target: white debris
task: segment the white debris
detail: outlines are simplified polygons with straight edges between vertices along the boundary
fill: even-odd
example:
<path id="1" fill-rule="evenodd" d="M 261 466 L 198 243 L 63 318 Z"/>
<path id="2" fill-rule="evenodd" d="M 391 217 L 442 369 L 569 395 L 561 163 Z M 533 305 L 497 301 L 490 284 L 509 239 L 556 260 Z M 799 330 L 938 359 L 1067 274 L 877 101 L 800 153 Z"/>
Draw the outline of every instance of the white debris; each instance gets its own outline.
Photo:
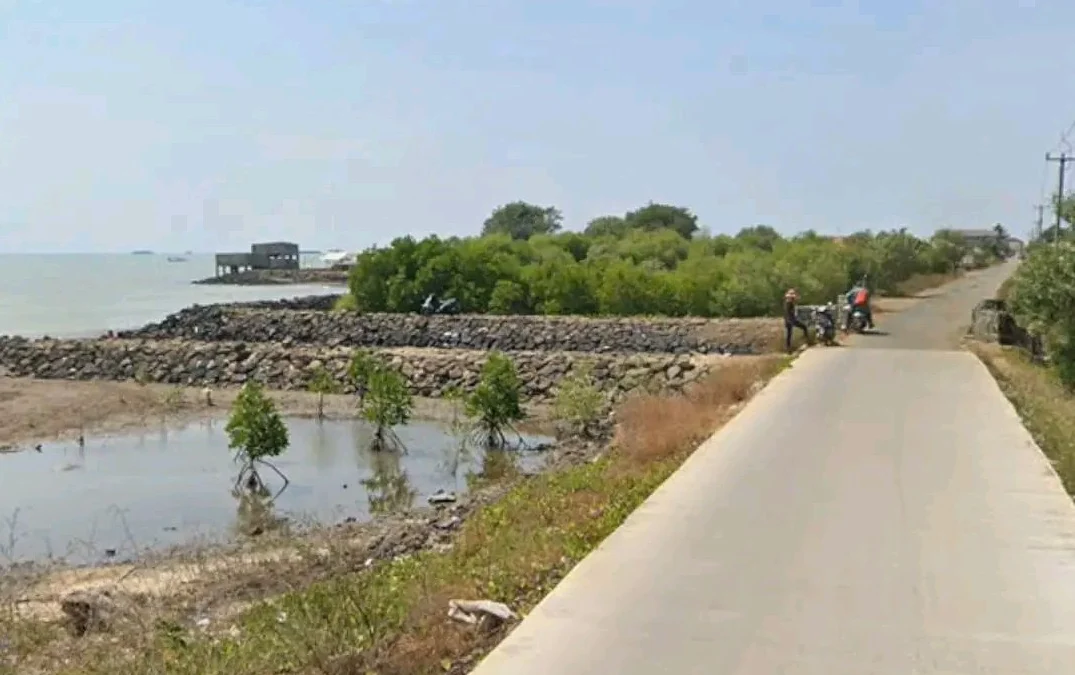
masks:
<path id="1" fill-rule="evenodd" d="M 517 615 L 506 605 L 502 603 L 488 600 L 462 600 L 454 599 L 449 601 L 448 615 L 451 619 L 472 625 L 477 624 L 483 617 L 491 617 L 499 622 L 518 619 Z"/>

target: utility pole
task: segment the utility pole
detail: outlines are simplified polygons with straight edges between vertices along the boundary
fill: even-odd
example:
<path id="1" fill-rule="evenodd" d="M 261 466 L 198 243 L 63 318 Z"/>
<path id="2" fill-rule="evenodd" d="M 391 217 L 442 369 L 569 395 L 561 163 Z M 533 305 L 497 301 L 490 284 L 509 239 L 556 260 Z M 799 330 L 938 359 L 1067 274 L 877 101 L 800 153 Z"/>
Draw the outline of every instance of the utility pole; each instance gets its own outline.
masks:
<path id="1" fill-rule="evenodd" d="M 1037 214 L 1035 234 L 1035 238 L 1040 240 L 1043 232 L 1043 224 L 1044 204 L 1037 204 L 1036 207 Z"/>
<path id="2" fill-rule="evenodd" d="M 1064 183 L 1066 164 L 1075 159 L 1075 157 L 1062 152 L 1059 156 L 1054 156 L 1048 152 L 1046 156 L 1046 161 L 1054 161 L 1059 163 L 1057 197 L 1054 209 L 1055 215 L 1054 245 L 1059 245 L 1061 222 L 1061 205 L 1064 198 Z"/>

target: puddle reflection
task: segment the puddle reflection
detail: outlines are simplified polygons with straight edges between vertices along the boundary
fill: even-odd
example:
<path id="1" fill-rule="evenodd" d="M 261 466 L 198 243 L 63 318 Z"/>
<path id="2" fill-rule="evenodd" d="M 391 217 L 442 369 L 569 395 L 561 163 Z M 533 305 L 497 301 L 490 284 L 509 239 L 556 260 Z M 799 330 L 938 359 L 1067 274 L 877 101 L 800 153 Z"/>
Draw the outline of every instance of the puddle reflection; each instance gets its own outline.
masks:
<path id="1" fill-rule="evenodd" d="M 238 471 L 221 422 L 205 422 L 178 429 L 147 431 L 127 436 L 88 438 L 81 449 L 77 443 L 47 446 L 42 450 L 0 455 L 0 564 L 57 557 L 79 564 L 134 557 L 143 551 L 193 543 L 221 541 L 239 534 L 258 534 L 294 521 L 328 523 L 408 508 L 438 490 L 465 492 L 469 475 L 497 476 L 506 471 L 538 467 L 543 457 L 534 453 L 483 453 L 480 448 L 462 446 L 459 437 L 441 425 L 417 421 L 395 430 L 409 451 L 405 454 L 371 451 L 372 431 L 361 420 L 327 421 L 288 419 L 291 447 L 274 462 L 291 483 L 273 504 L 270 497 L 233 490 Z M 533 436 L 526 438 L 533 445 L 549 439 Z"/>

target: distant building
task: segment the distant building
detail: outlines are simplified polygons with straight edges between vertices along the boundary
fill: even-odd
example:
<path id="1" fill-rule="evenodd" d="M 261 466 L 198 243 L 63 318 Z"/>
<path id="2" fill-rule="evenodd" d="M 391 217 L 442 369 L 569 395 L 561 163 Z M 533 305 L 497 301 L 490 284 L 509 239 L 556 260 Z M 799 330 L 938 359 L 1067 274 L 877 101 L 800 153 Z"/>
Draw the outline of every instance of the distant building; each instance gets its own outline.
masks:
<path id="1" fill-rule="evenodd" d="M 300 266 L 299 244 L 288 242 L 269 242 L 252 244 L 250 253 L 219 253 L 215 255 L 216 265 L 216 275 L 233 274 L 250 270 L 298 270 Z"/>
<path id="2" fill-rule="evenodd" d="M 958 230 L 952 230 L 952 232 L 963 237 L 968 246 L 975 247 L 984 247 L 991 246 L 997 239 L 997 233 L 992 229 L 970 229 Z"/>

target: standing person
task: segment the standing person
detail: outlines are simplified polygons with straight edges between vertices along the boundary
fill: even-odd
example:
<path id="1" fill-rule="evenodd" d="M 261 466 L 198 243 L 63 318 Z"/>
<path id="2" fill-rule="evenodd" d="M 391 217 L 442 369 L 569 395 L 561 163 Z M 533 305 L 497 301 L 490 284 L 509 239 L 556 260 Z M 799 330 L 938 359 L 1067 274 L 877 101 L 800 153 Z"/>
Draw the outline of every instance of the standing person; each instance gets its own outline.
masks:
<path id="1" fill-rule="evenodd" d="M 797 308 L 799 297 L 795 288 L 789 288 L 784 296 L 785 347 L 787 353 L 792 353 L 792 340 L 793 330 L 797 327 L 801 329 L 807 342 L 810 340 L 809 330 L 805 324 L 799 320 L 797 313 Z"/>

